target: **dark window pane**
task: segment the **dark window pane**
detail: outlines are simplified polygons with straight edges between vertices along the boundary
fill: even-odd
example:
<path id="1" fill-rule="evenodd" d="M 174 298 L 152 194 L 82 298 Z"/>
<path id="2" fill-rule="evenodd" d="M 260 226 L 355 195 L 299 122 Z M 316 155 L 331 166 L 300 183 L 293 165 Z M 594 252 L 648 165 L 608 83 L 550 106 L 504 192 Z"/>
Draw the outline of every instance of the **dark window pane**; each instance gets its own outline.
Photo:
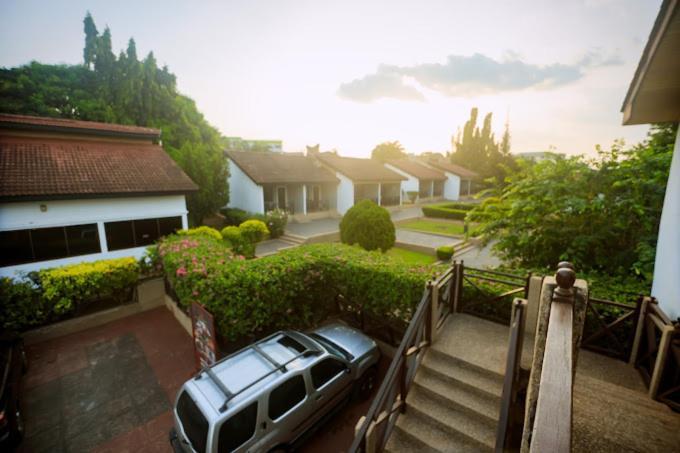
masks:
<path id="1" fill-rule="evenodd" d="M 162 218 L 158 219 L 159 224 L 160 236 L 165 236 L 173 233 L 182 228 L 182 217 L 169 217 L 167 218 Z"/>
<path id="2" fill-rule="evenodd" d="M 31 230 L 31 233 L 36 261 L 63 258 L 68 256 L 66 241 L 63 227 L 57 227 L 55 228 L 44 228 Z"/>
<path id="3" fill-rule="evenodd" d="M 208 423 L 204 416 L 192 399 L 186 392 L 182 392 L 177 403 L 177 411 L 180 422 L 181 421 L 184 432 L 188 438 L 194 450 L 200 453 L 204 453 L 206 449 L 208 427 Z"/>
<path id="4" fill-rule="evenodd" d="M 105 224 L 106 240 L 110 251 L 135 247 L 132 225 L 132 221 L 122 221 L 118 222 L 110 222 Z"/>
<path id="5" fill-rule="evenodd" d="M 257 415 L 257 402 L 254 402 L 224 422 L 220 429 L 218 443 L 218 453 L 224 453 L 231 452 L 242 445 L 252 437 L 255 431 Z"/>
<path id="6" fill-rule="evenodd" d="M 345 365 L 341 362 L 333 358 L 328 358 L 313 366 L 311 370 L 311 375 L 314 388 L 318 389 L 336 376 L 345 371 Z"/>
<path id="7" fill-rule="evenodd" d="M 275 420 L 287 412 L 304 399 L 306 395 L 306 391 L 303 378 L 300 374 L 291 378 L 272 391 L 269 398 L 269 415 L 270 419 Z"/>
<path id="8" fill-rule="evenodd" d="M 16 231 L 8 231 L 0 232 L 0 266 L 6 266 L 30 262 L 33 261 L 33 257 L 30 242 L 30 234 L 29 230 L 18 230 Z"/>
<path id="9" fill-rule="evenodd" d="M 134 220 L 135 242 L 136 246 L 143 246 L 153 244 L 158 238 L 158 228 L 157 219 L 146 219 L 142 220 Z"/>
<path id="10" fill-rule="evenodd" d="M 89 224 L 85 225 L 81 225 L 65 227 L 68 241 L 69 255 L 73 256 L 97 253 L 101 252 L 97 226 L 97 224 Z"/>

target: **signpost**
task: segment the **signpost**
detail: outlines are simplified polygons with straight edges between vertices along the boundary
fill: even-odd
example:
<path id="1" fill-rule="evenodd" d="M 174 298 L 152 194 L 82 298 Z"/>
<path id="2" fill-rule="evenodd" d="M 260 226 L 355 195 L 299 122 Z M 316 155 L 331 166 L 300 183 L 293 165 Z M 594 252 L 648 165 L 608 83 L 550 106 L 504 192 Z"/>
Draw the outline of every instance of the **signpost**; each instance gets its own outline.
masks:
<path id="1" fill-rule="evenodd" d="M 206 310 L 204 306 L 196 302 L 191 305 L 191 311 L 192 327 L 194 343 L 196 362 L 199 369 L 202 369 L 215 363 L 216 359 L 216 343 L 214 321 L 213 316 Z"/>

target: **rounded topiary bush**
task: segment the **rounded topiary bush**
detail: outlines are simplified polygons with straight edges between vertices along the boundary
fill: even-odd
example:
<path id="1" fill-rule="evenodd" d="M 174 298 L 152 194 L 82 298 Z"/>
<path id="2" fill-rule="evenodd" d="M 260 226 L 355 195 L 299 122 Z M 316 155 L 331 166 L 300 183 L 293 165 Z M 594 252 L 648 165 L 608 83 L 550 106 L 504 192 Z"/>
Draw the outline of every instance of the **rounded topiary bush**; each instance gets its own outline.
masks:
<path id="1" fill-rule="evenodd" d="M 241 235 L 241 230 L 236 226 L 227 226 L 221 230 L 221 235 L 223 239 L 232 245 L 241 242 L 243 239 Z"/>
<path id="2" fill-rule="evenodd" d="M 222 236 L 219 231 L 213 228 L 206 226 L 201 226 L 193 228 L 186 230 L 180 230 L 176 233 L 181 236 L 187 236 L 202 235 L 212 237 L 218 240 L 222 240 Z"/>
<path id="3" fill-rule="evenodd" d="M 340 234 L 342 243 L 351 244 L 357 244 L 367 250 L 374 250 L 379 249 L 384 252 L 393 247 L 395 242 L 395 228 L 388 211 L 369 200 L 363 200 L 349 209 L 343 217 L 340 223 Z"/>
<path id="4" fill-rule="evenodd" d="M 239 229 L 242 236 L 252 244 L 258 243 L 264 239 L 269 234 L 269 230 L 264 222 L 259 220 L 248 220 L 239 225 Z"/>
<path id="5" fill-rule="evenodd" d="M 438 259 L 443 261 L 447 261 L 451 259 L 454 253 L 454 247 L 452 246 L 441 246 L 436 249 L 436 254 Z"/>

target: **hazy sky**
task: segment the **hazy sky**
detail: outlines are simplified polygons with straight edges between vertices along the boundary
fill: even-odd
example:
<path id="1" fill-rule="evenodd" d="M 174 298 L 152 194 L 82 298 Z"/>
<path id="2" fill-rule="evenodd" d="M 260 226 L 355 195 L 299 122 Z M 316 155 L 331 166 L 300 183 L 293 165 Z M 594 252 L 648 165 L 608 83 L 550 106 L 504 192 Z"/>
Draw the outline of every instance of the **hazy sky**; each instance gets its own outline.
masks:
<path id="1" fill-rule="evenodd" d="M 227 136 L 283 140 L 285 151 L 301 150 L 306 145 L 320 143 L 322 150 L 336 148 L 344 155 L 367 156 L 378 142 L 398 140 L 411 152 L 450 150 L 450 138 L 465 122 L 472 106 L 494 113 L 494 128 L 500 136 L 508 112 L 514 152 L 545 150 L 551 145 L 568 154 L 592 153 L 596 144 L 606 146 L 619 137 L 632 144 L 645 137 L 647 126 L 621 126 L 620 107 L 662 0 L 469 1 L 213 1 L 52 1 L 0 0 L 0 66 L 13 67 L 34 60 L 49 63 L 81 63 L 84 37 L 82 19 L 89 9 L 100 31 L 107 25 L 112 29 L 114 52 L 124 48 L 130 36 L 135 38 L 140 56 L 152 49 L 158 61 L 177 75 L 180 90 L 194 99 L 208 120 Z"/>

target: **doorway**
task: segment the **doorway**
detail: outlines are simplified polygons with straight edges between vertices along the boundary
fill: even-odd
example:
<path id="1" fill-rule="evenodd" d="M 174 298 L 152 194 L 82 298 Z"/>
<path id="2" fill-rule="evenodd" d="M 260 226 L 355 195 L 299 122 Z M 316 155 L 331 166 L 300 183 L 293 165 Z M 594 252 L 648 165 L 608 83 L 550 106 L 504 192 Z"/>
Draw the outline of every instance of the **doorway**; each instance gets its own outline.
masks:
<path id="1" fill-rule="evenodd" d="M 278 187 L 277 188 L 277 205 L 279 209 L 281 209 L 285 210 L 287 205 L 287 194 L 286 187 L 282 186 Z"/>

